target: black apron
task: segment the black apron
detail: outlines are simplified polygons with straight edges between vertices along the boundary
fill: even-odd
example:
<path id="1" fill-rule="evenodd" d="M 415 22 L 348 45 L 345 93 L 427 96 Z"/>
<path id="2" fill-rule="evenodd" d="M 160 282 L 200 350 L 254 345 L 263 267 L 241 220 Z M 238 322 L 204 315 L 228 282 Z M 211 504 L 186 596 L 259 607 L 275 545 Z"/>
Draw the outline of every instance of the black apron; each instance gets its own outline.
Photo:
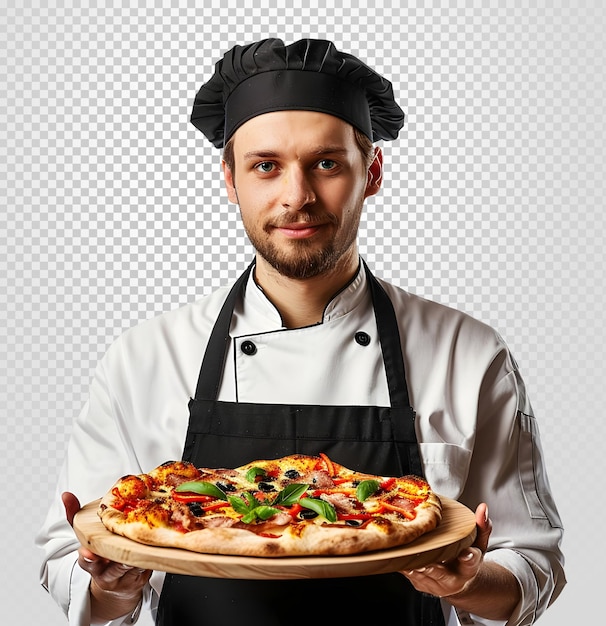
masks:
<path id="1" fill-rule="evenodd" d="M 364 265 L 370 285 L 383 355 L 391 403 L 390 407 L 350 406 L 280 405 L 224 402 L 216 401 L 227 352 L 230 325 L 235 302 L 242 297 L 252 265 L 238 280 L 227 297 L 214 327 L 203 359 L 195 397 L 189 402 L 190 418 L 183 458 L 201 467 L 237 467 L 257 458 L 270 459 L 296 453 L 315 455 L 322 451 L 335 461 L 352 469 L 379 475 L 423 475 L 414 426 L 414 411 L 410 405 L 397 324 L 392 304 L 384 290 Z M 445 626 L 439 599 L 417 592 L 402 574 L 393 573 L 359 577 L 290 580 L 242 580 L 207 578 L 167 574 L 159 602 L 157 626 L 292 626 L 322 624 L 347 624 L 415 626 Z"/>

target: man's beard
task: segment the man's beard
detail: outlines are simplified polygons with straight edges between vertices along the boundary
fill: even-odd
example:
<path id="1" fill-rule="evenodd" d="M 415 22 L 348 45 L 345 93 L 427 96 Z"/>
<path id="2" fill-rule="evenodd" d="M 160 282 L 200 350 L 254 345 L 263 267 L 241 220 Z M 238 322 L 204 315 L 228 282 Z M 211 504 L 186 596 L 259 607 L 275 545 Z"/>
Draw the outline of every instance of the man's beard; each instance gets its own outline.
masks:
<path id="1" fill-rule="evenodd" d="M 333 269 L 341 257 L 350 247 L 355 240 L 358 228 L 353 229 L 349 237 L 339 242 L 333 238 L 320 248 L 315 242 L 304 239 L 294 239 L 280 247 L 276 246 L 270 239 L 269 234 L 275 226 L 285 226 L 296 221 L 310 224 L 319 223 L 326 223 L 326 215 L 322 216 L 324 221 L 312 214 L 298 214 L 294 217 L 282 216 L 271 225 L 258 230 L 249 229 L 245 227 L 249 238 L 257 253 L 270 265 L 284 277 L 301 280 L 315 277 Z M 337 225 L 337 218 L 331 215 L 327 215 L 331 223 Z"/>
<path id="2" fill-rule="evenodd" d="M 291 254 L 286 254 L 272 243 L 266 240 L 262 242 L 253 242 L 254 247 L 261 257 L 282 275 L 288 278 L 301 280 L 315 277 L 332 268 L 341 254 L 336 254 L 332 242 L 326 247 L 313 250 L 305 240 L 296 240 L 290 243 Z"/>

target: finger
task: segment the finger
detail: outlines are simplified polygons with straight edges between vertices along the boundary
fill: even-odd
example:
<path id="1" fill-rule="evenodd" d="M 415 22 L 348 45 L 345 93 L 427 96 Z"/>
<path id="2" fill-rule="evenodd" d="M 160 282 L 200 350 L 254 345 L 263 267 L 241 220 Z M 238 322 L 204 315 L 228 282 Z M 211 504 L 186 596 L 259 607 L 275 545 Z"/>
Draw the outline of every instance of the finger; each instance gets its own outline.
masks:
<path id="1" fill-rule="evenodd" d="M 151 575 L 152 570 L 137 567 L 122 563 L 115 562 L 95 554 L 82 546 L 79 551 L 79 562 L 84 569 L 89 572 L 92 576 L 103 580 L 107 582 L 114 582 L 122 578 L 130 577 L 135 578 L 148 573 Z"/>
<path id="2" fill-rule="evenodd" d="M 145 583 L 149 580 L 153 572 L 153 570 L 143 568 L 131 567 L 129 571 L 125 573 L 125 578 L 127 577 L 132 579 L 138 584 L 141 582 Z"/>
<path id="3" fill-rule="evenodd" d="M 477 507 L 475 513 L 475 517 L 476 525 L 481 528 L 485 528 L 488 524 L 489 520 L 488 513 L 488 507 L 486 503 L 480 503 Z"/>
<path id="4" fill-rule="evenodd" d="M 130 596 L 135 592 L 139 592 L 151 577 L 152 571 L 124 564 L 115 563 L 111 563 L 94 579 L 98 587 L 103 590 Z"/>
<path id="5" fill-rule="evenodd" d="M 459 554 L 457 558 L 458 574 L 467 577 L 475 574 L 481 563 L 483 556 L 483 552 L 478 547 L 471 547 Z"/>
<path id="6" fill-rule="evenodd" d="M 110 562 L 106 559 L 95 554 L 86 548 L 82 547 L 79 550 L 78 563 L 81 568 L 86 571 L 94 577 L 101 575 L 107 568 Z"/>
<path id="7" fill-rule="evenodd" d="M 457 581 L 457 577 L 447 568 L 441 565 L 432 565 L 412 570 L 401 571 L 409 580 L 415 589 L 418 591 L 440 597 L 454 593 L 460 585 Z"/>
<path id="8" fill-rule="evenodd" d="M 489 538 L 492 531 L 492 523 L 488 515 L 488 508 L 486 503 L 482 503 L 477 507 L 475 515 L 477 530 L 477 535 L 473 545 L 479 548 L 483 554 L 487 550 Z"/>
<path id="9" fill-rule="evenodd" d="M 67 520 L 72 527 L 73 525 L 73 519 L 76 513 L 80 510 L 81 506 L 79 501 L 77 497 L 72 493 L 68 492 L 64 492 L 61 497 L 65 509 L 66 515 Z"/>

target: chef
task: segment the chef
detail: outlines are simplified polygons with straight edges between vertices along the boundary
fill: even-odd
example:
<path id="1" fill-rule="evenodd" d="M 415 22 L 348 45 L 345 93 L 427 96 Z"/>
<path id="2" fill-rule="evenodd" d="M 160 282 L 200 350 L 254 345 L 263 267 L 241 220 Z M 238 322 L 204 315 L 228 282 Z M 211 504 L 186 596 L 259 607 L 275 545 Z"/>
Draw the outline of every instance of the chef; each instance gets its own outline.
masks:
<path id="1" fill-rule="evenodd" d="M 464 314 L 418 297 L 376 278 L 357 251 L 357 233 L 365 199 L 380 192 L 384 160 L 376 141 L 395 139 L 405 120 L 389 82 L 353 56 L 340 52 L 328 41 L 305 39 L 287 46 L 279 39 L 268 39 L 227 51 L 195 98 L 191 122 L 218 148 L 223 148 L 223 170 L 229 200 L 237 204 L 247 233 L 257 253 L 236 284 L 129 330 L 112 345 L 96 369 L 88 401 L 76 422 L 55 498 L 37 541 L 44 551 L 41 581 L 67 615 L 70 624 L 261 625 L 309 624 L 318 622 L 452 626 L 459 624 L 531 624 L 553 602 L 565 584 L 561 549 L 562 527 L 547 481 L 536 422 L 516 363 L 497 332 Z M 69 523 L 80 504 L 99 498 L 120 475 L 147 472 L 168 459 L 183 458 L 201 466 L 237 466 L 256 458 L 272 458 L 294 453 L 326 454 L 350 468 L 383 475 L 423 474 L 437 493 L 460 501 L 476 511 L 477 540 L 451 561 L 419 569 L 371 576 L 296 580 L 234 580 L 163 574 L 108 561 L 79 546 Z"/>

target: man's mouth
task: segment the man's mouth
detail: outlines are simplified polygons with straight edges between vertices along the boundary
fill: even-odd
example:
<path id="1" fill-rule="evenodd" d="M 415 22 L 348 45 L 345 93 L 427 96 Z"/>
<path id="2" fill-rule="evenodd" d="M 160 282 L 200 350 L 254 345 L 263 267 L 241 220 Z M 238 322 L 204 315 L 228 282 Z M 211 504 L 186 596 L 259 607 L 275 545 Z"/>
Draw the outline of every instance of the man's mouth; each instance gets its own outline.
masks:
<path id="1" fill-rule="evenodd" d="M 308 222 L 295 222 L 297 223 L 292 223 L 274 227 L 274 231 L 275 229 L 288 238 L 299 239 L 307 238 L 312 236 L 318 232 L 323 225 L 318 223 L 312 224 Z"/>
<path id="2" fill-rule="evenodd" d="M 268 231 L 277 231 L 287 238 L 294 239 L 301 239 L 310 238 L 328 226 L 336 224 L 336 219 L 330 213 L 322 214 L 301 213 L 297 214 L 284 214 L 278 217 L 274 222 L 269 225 Z"/>

